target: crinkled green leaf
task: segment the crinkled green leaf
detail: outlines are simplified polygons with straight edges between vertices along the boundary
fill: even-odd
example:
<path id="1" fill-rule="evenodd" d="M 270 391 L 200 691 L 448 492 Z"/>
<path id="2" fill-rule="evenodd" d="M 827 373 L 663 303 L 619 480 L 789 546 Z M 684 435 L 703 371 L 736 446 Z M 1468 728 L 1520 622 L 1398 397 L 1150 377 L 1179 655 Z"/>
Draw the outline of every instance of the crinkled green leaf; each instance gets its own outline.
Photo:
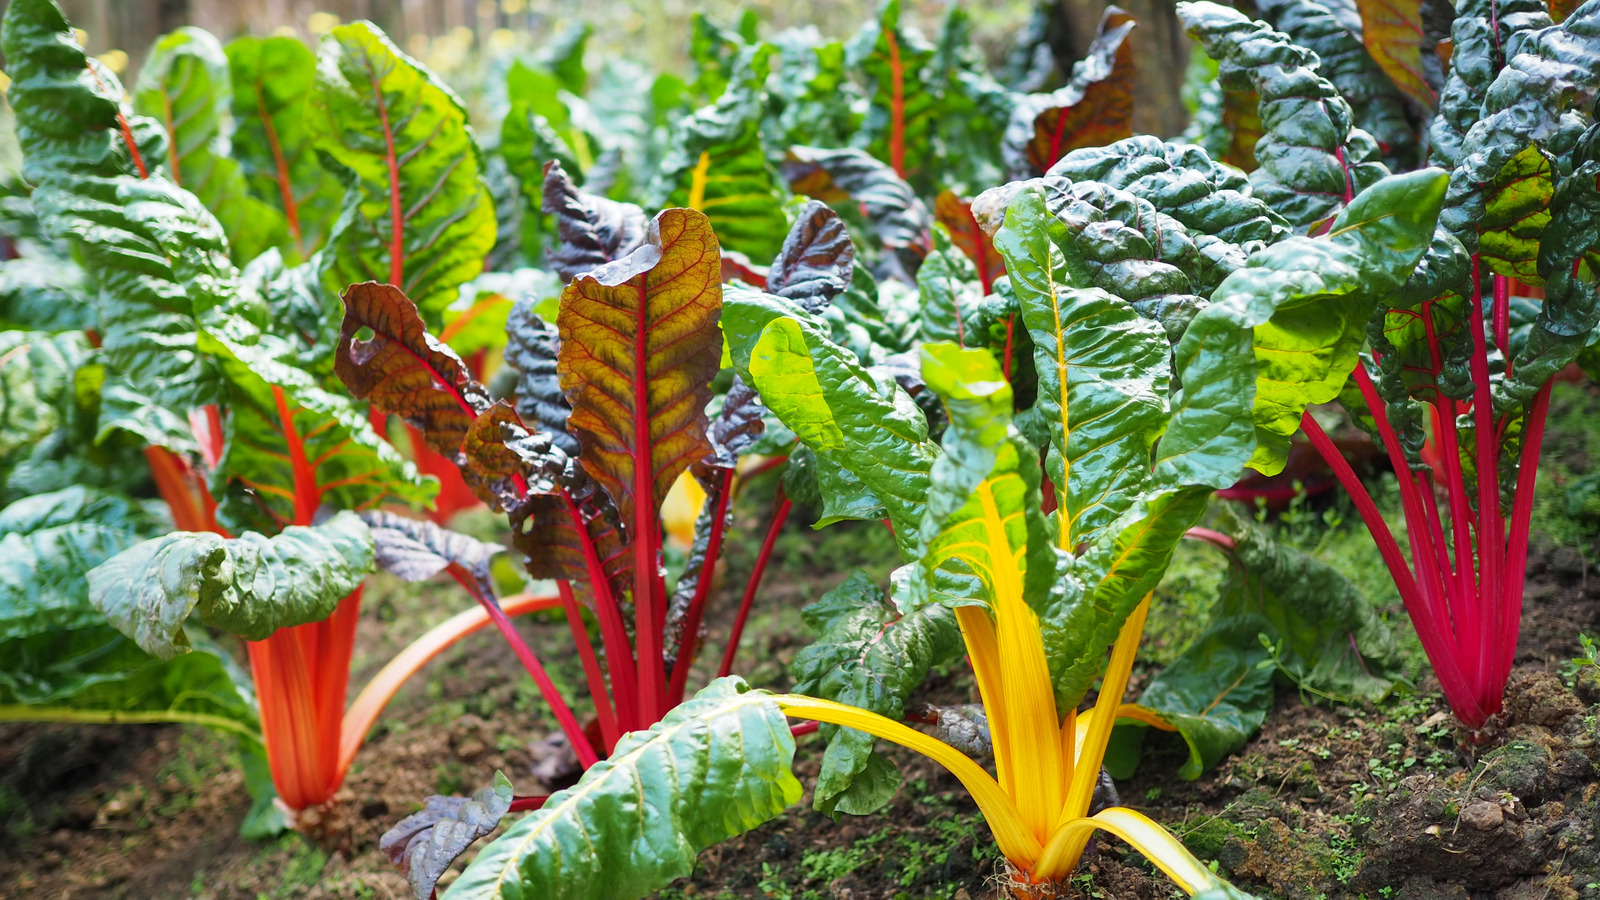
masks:
<path id="1" fill-rule="evenodd" d="M 859 87 L 850 79 L 843 44 L 838 42 L 824 43 L 814 28 L 788 29 L 772 37 L 772 44 L 778 48 L 778 78 L 769 81 L 769 98 L 778 108 L 775 122 L 768 135 L 777 134 L 779 147 L 806 144 L 831 147 L 846 145 L 860 126 L 861 114 L 857 107 L 864 104 Z"/>
<path id="2" fill-rule="evenodd" d="M 477 275 L 495 242 L 494 202 L 482 178 L 482 157 L 473 141 L 462 102 L 434 74 L 403 53 L 371 23 L 359 22 L 334 28 L 320 44 L 316 87 L 307 113 L 318 151 L 339 166 L 348 189 L 336 233 L 330 240 L 331 266 L 323 281 L 336 294 L 352 283 L 372 281 L 394 284 L 416 303 L 426 322 L 436 328 L 461 285 Z"/>
<path id="3" fill-rule="evenodd" d="M 734 676 L 715 681 L 648 730 L 624 735 L 609 758 L 588 770 L 576 786 L 551 796 L 542 809 L 521 819 L 481 852 L 444 894 L 445 900 L 637 900 L 690 873 L 700 850 L 747 831 L 778 815 L 801 797 L 802 787 L 790 772 L 795 747 L 784 716 L 769 694 L 751 690 Z"/>
<path id="4" fill-rule="evenodd" d="M 157 40 L 144 64 L 132 98 L 135 111 L 160 122 L 167 133 L 167 177 L 195 194 L 217 217 L 227 235 L 233 260 L 241 266 L 271 246 L 287 248 L 290 238 L 285 217 L 276 207 L 250 194 L 240 163 L 230 155 L 232 75 L 221 44 L 207 31 L 187 26 Z"/>
<path id="5" fill-rule="evenodd" d="M 739 376 L 760 392 L 763 403 L 820 457 L 850 472 L 884 504 L 904 554 L 917 544 L 931 465 L 937 453 L 922 412 L 890 376 L 865 370 L 855 355 L 829 340 L 827 325 L 792 302 L 753 290 L 730 288 L 724 293 L 722 326 Z"/>
<path id="6" fill-rule="evenodd" d="M 1003 180 L 1004 164 L 1000 138 L 1015 106 L 1016 94 L 991 76 L 985 55 L 974 43 L 972 16 L 968 8 L 957 3 L 948 6 L 927 77 L 937 96 L 937 107 L 932 116 L 936 134 L 935 148 L 938 155 L 938 182 L 943 186 L 959 186 L 970 192 Z M 807 138 L 802 142 L 823 146 L 821 138 Z"/>
<path id="7" fill-rule="evenodd" d="M 1139 699 L 1139 704 L 1154 710 L 1176 728 L 1189 748 L 1189 758 L 1179 770 L 1179 778 L 1194 780 L 1229 753 L 1240 749 L 1260 727 L 1273 703 L 1273 668 L 1269 654 L 1256 637 L 1268 627 L 1265 620 L 1253 614 L 1220 619 L 1185 649 L 1177 659 L 1154 678 Z"/>
<path id="8" fill-rule="evenodd" d="M 1275 646 L 1274 661 L 1294 683 L 1327 696 L 1378 701 L 1387 696 L 1401 676 L 1402 658 L 1392 633 L 1368 598 L 1342 573 L 1316 557 L 1276 541 L 1244 517 L 1228 507 L 1221 528 L 1237 541 L 1230 553 L 1237 563 L 1221 590 L 1215 616 L 1259 616 L 1267 625 L 1261 629 Z M 1250 635 L 1242 651 L 1258 645 L 1254 635 Z"/>
<path id="9" fill-rule="evenodd" d="M 86 273 L 69 259 L 25 256 L 0 263 L 0 325 L 9 330 L 35 330 L 51 332 L 78 331 L 95 327 L 97 312 Z"/>
<path id="10" fill-rule="evenodd" d="M 1218 79 L 1224 89 L 1254 91 L 1259 97 L 1259 111 L 1264 131 L 1253 151 L 1259 166 L 1250 176 L 1256 194 L 1302 232 L 1338 213 L 1346 201 L 1389 173 L 1378 159 L 1378 145 L 1371 135 L 1353 126 L 1351 109 L 1333 84 L 1316 72 L 1317 55 L 1293 43 L 1289 37 L 1232 9 L 1204 1 L 1179 3 L 1178 14 L 1189 32 L 1220 65 Z"/>
<path id="11" fill-rule="evenodd" d="M 1476 224 L 1479 260 L 1492 272 L 1535 286 L 1542 286 L 1543 281 L 1537 270 L 1542 234 L 1551 217 L 1549 208 L 1554 190 L 1551 162 L 1537 145 L 1531 144 L 1511 158 L 1483 189 L 1484 201 L 1483 215 Z"/>
<path id="12" fill-rule="evenodd" d="M 310 103 L 316 76 L 316 58 L 299 38 L 286 36 L 259 37 L 247 36 L 231 41 L 225 49 L 232 82 L 231 105 L 235 128 L 231 149 L 242 170 L 253 196 L 275 207 L 283 217 L 294 253 L 287 258 L 291 264 L 308 258 L 323 246 L 336 223 L 344 190 L 338 179 L 322 165 L 314 148 L 314 134 L 310 122 Z"/>
<path id="13" fill-rule="evenodd" d="M 1295 43 L 1316 53 L 1320 61 L 1317 71 L 1334 84 L 1351 107 L 1356 125 L 1369 133 L 1376 139 L 1385 158 L 1407 165 L 1414 162 L 1418 147 L 1418 137 L 1407 117 L 1405 97 L 1363 45 L 1363 32 L 1360 16 L 1350 17 L 1356 4 L 1350 3 L 1341 8 L 1309 0 L 1264 0 L 1256 5 L 1276 29 L 1289 35 Z"/>
<path id="14" fill-rule="evenodd" d="M 288 351 L 282 342 L 268 338 L 256 346 L 208 340 L 202 346 L 218 358 L 228 380 L 223 452 L 211 474 L 211 491 L 219 500 L 219 516 L 229 528 L 271 531 L 286 523 L 308 524 L 324 503 L 336 509 L 361 509 L 392 501 L 419 507 L 430 501 L 438 488 L 373 430 L 366 412 L 347 395 L 326 392 L 309 375 L 284 361 Z"/>
<path id="15" fill-rule="evenodd" d="M 1050 443 L 1045 468 L 1061 496 L 1059 542 L 1065 550 L 1095 539 L 1137 501 L 1150 482 L 1149 453 L 1168 417 L 1168 345 L 1161 325 L 1140 316 L 1131 306 L 1091 286 L 1082 260 L 1066 257 L 1061 246 L 1068 228 L 1047 211 L 1043 191 L 1034 186 L 1019 193 L 1008 205 L 1004 225 L 995 235 L 996 247 L 1006 260 L 1008 276 L 1033 342 L 1039 389 L 1038 409 L 1049 426 Z"/>
<path id="16" fill-rule="evenodd" d="M 712 104 L 681 120 L 659 172 L 664 205 L 695 208 L 707 213 L 723 247 L 763 260 L 776 255 L 788 230 L 779 177 L 768 161 L 762 145 L 761 127 L 763 88 L 774 49 L 764 44 L 739 63 L 724 93 Z"/>
<path id="17" fill-rule="evenodd" d="M 1286 223 L 1268 204 L 1250 194 L 1250 181 L 1238 171 L 1214 161 L 1202 148 L 1187 144 L 1165 143 L 1151 136 L 1139 136 L 1102 148 L 1086 148 L 1067 155 L 1049 173 L 1078 181 L 1096 181 L 1125 190 L 1148 202 L 1186 227 L 1201 254 L 1204 267 L 1200 275 L 1201 293 L 1206 293 L 1240 265 L 1252 249 L 1281 240 L 1291 232 Z"/>
<path id="18" fill-rule="evenodd" d="M 923 341 L 952 341 L 961 346 L 984 346 L 988 344 L 987 322 L 982 309 L 984 293 L 975 268 L 967 257 L 954 246 L 948 232 L 941 225 L 934 230 L 934 247 L 917 271 L 917 281 L 921 308 L 919 334 Z"/>
<path id="19" fill-rule="evenodd" d="M 194 196 L 153 171 L 164 151 L 159 124 L 121 109 L 122 89 L 108 69 L 84 56 L 53 0 L 20 0 L 7 7 L 2 42 L 13 81 L 7 96 L 17 114 L 19 139 L 24 153 L 24 177 L 36 186 L 31 199 L 47 232 L 68 239 L 98 283 L 98 324 L 107 369 L 157 406 L 181 412 L 217 398 L 216 368 L 195 350 L 201 322 L 222 328 L 239 309 L 235 294 L 235 274 L 219 224 Z"/>
<path id="20" fill-rule="evenodd" d="M 1453 167 L 1462 160 L 1464 139 L 1468 131 L 1482 116 L 1484 98 L 1487 90 L 1507 61 L 1506 50 L 1515 35 L 1550 25 L 1551 20 L 1543 0 L 1458 0 L 1451 30 L 1452 49 L 1448 76 L 1439 98 L 1438 113 L 1429 124 L 1431 142 L 1430 159 L 1434 164 Z"/>
<path id="21" fill-rule="evenodd" d="M 367 526 L 353 513 L 341 512 L 318 526 L 290 526 L 271 539 L 252 531 L 232 540 L 207 532 L 175 532 L 135 545 L 94 568 L 88 573 L 89 599 L 113 625 L 154 656 L 169 659 L 191 648 L 183 627 L 192 612 L 206 625 L 251 640 L 262 640 L 280 628 L 322 620 L 363 581 L 373 568 L 373 548 Z"/>
<path id="22" fill-rule="evenodd" d="M 802 618 L 817 639 L 798 653 L 791 665 L 795 692 L 849 704 L 898 720 L 904 715 L 909 694 L 921 685 L 931 667 L 953 661 L 965 650 L 952 610 L 937 604 L 902 614 L 866 575 L 857 570 L 816 602 L 802 609 Z M 857 730 L 824 725 L 822 730 L 829 741 L 817 780 L 815 805 L 822 812 L 860 815 L 875 811 L 889 801 L 900 779 L 892 763 L 885 760 L 887 777 L 872 777 L 873 737 Z"/>

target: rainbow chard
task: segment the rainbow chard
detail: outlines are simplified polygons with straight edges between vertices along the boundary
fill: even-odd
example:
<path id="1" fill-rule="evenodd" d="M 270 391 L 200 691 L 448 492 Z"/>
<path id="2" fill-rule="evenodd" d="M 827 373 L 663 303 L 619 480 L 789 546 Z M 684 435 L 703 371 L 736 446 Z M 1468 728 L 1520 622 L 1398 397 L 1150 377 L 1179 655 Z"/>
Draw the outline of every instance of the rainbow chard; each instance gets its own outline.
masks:
<path id="1" fill-rule="evenodd" d="M 1542 3 L 1462 4 L 1454 24 L 1455 54 L 1432 127 L 1434 160 L 1452 168 L 1438 226 L 1412 274 L 1389 288 L 1379 305 L 1335 307 L 1349 337 L 1328 361 L 1337 363 L 1316 379 L 1315 399 L 1338 399 L 1383 447 L 1399 478 L 1411 557 L 1408 562 L 1366 491 L 1319 424 L 1287 407 L 1267 425 L 1258 406 L 1257 426 L 1287 436 L 1299 425 L 1353 496 L 1396 582 L 1454 713 L 1468 729 L 1481 729 L 1500 708 L 1517 638 L 1537 461 L 1552 376 L 1592 343 L 1600 310 L 1596 265 L 1600 234 L 1600 132 L 1591 110 L 1600 82 L 1600 5 L 1590 0 L 1554 26 Z M 1269 342 L 1291 347 L 1333 323 L 1325 315 L 1288 326 Z M 1386 212 L 1392 222 L 1413 216 L 1419 198 L 1400 198 Z M 1222 12 L 1190 6 L 1182 13 L 1193 22 L 1216 21 Z M 1272 352 L 1258 327 L 1256 355 L 1263 364 Z M 1525 285 L 1543 289 L 1543 299 L 1518 297 Z"/>
<path id="2" fill-rule="evenodd" d="M 886 0 L 877 20 L 866 25 L 847 47 L 847 63 L 865 73 L 869 84 L 869 107 L 858 138 L 873 157 L 889 166 L 899 178 L 920 184 L 933 178 L 933 115 L 938 94 L 930 81 L 930 67 L 935 50 L 918 31 L 902 27 L 900 0 Z"/>
<path id="3" fill-rule="evenodd" d="M 336 371 L 352 392 L 415 426 L 435 450 L 454 459 L 482 499 L 507 513 L 530 574 L 560 582 L 562 603 L 583 663 L 601 740 L 593 744 L 575 721 L 563 723 L 588 773 L 566 800 L 559 794 L 512 832 L 542 835 L 532 840 L 502 838 L 451 890 L 465 896 L 501 896 L 508 879 L 545 878 L 548 853 L 571 853 L 569 830 L 583 828 L 613 792 L 628 789 L 637 766 L 672 765 L 697 740 L 688 731 L 778 714 L 772 702 L 722 681 L 684 704 L 713 572 L 728 524 L 735 463 L 761 430 L 761 409 L 750 390 L 736 383 L 714 419 L 706 413 L 721 351 L 718 323 L 722 306 L 720 246 L 704 213 L 670 208 L 650 222 L 643 245 L 574 277 L 563 293 L 554 329 L 520 305 L 509 320 L 514 359 L 521 370 L 519 409 L 491 401 L 453 352 L 428 334 L 415 307 L 392 286 L 366 284 L 350 287 Z M 816 203 L 802 215 L 769 273 L 768 286 L 800 301 L 822 305 L 846 285 L 853 257 L 838 218 Z M 737 819 L 704 824 L 709 808 L 680 797 L 672 828 L 695 848 L 758 823 L 795 799 L 786 772 L 792 746 L 785 731 L 740 767 L 728 790 L 769 796 Z M 700 480 L 707 494 L 688 568 L 670 594 L 661 561 L 663 503 L 672 484 L 687 473 Z M 584 850 L 565 890 L 583 891 L 601 869 L 644 893 L 680 873 L 687 861 L 658 859 L 640 869 L 647 852 L 626 842 L 659 837 L 652 828 L 594 855 Z M 603 249 L 594 210 L 616 210 L 557 183 L 563 193 L 567 233 Z M 719 671 L 728 672 L 768 554 L 790 505 L 781 500 L 761 558 L 745 592 Z M 714 741 L 717 767 L 732 766 L 739 751 Z M 414 885 L 422 898 L 434 887 L 427 879 Z M 556 251 L 557 258 L 574 259 L 575 246 Z M 498 873 L 479 881 L 478 869 Z"/>

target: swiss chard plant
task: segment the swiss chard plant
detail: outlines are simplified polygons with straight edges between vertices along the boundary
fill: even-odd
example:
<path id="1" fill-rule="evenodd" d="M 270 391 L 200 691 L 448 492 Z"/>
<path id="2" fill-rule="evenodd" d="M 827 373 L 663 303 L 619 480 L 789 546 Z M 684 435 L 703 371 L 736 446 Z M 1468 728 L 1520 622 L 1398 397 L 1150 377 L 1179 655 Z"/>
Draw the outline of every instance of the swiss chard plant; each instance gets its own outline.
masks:
<path id="1" fill-rule="evenodd" d="M 6 376 L 28 379 L 50 396 L 11 432 L 7 470 L 11 530 L 24 549 L 7 607 L 7 641 L 17 641 L 22 669 L 6 681 L 10 717 L 78 721 L 197 721 L 245 733 L 264 750 L 278 798 L 304 828 L 315 824 L 379 711 L 407 676 L 459 637 L 494 621 L 548 687 L 506 615 L 556 605 L 558 598 L 520 598 L 501 607 L 485 589 L 473 590 L 482 608 L 448 621 L 409 648 L 346 709 L 346 691 L 362 582 L 376 563 L 418 579 L 448 570 L 471 589 L 483 586 L 490 548 L 377 512 L 380 503 L 423 504 L 432 486 L 371 429 L 364 410 L 329 386 L 336 330 L 327 331 L 318 281 L 343 266 L 434 273 L 417 282 L 437 298 L 456 287 L 436 280 L 443 260 L 429 245 L 394 239 L 375 246 L 354 240 L 362 209 L 409 200 L 400 229 L 425 218 L 448 239 L 454 216 L 433 205 L 472 206 L 481 186 L 475 179 L 444 192 L 421 188 L 454 167 L 426 133 L 405 153 L 414 170 L 377 188 L 358 180 L 360 158 L 349 156 L 342 214 L 327 222 L 316 216 L 304 110 L 257 85 L 251 93 L 275 154 L 271 178 L 255 182 L 226 156 L 218 92 L 231 82 L 215 42 L 200 32 L 184 32 L 160 43 L 135 100 L 163 114 L 145 118 L 126 105 L 117 78 L 81 52 L 61 11 L 47 0 L 10 5 L 3 31 L 27 179 L 42 232 L 83 261 L 84 294 L 69 295 L 72 322 L 30 315 L 34 327 L 70 324 L 80 332 L 6 334 L 14 349 Z M 392 92 L 412 91 L 439 134 L 465 135 L 465 113 L 372 29 L 357 24 L 330 36 L 320 82 L 309 54 L 241 48 L 239 67 L 268 66 L 275 90 L 303 89 L 316 102 L 350 101 L 338 121 L 355 123 L 349 79 L 330 63 L 355 56 L 383 69 L 388 80 L 356 79 L 368 105 L 384 107 Z M 235 201 L 257 210 L 236 222 L 285 227 L 242 274 L 218 218 Z M 210 634 L 244 637 L 253 678 L 244 678 Z M 152 485 L 166 505 L 132 501 Z M 250 204 L 284 203 L 282 220 Z M 286 269 L 285 260 L 306 251 L 308 262 Z M 43 584 L 64 585 L 60 594 L 40 594 Z M 366 134 L 347 144 L 374 147 Z M 456 280 L 474 273 L 457 263 Z"/>
<path id="2" fill-rule="evenodd" d="M 1358 65 L 1341 64 L 1316 86 L 1326 105 L 1360 111 L 1375 135 L 1396 135 L 1380 151 L 1403 161 L 1418 155 L 1390 107 L 1364 102 L 1375 93 L 1426 107 L 1429 161 L 1450 171 L 1450 185 L 1436 233 L 1413 274 L 1370 308 L 1318 311 L 1302 328 L 1361 326 L 1365 333 L 1349 345 L 1325 392 L 1380 444 L 1399 481 L 1409 559 L 1334 442 L 1310 414 L 1299 418 L 1305 434 L 1348 489 L 1384 557 L 1455 715 L 1468 729 L 1479 730 L 1500 709 L 1517 642 L 1535 481 L 1552 377 L 1593 343 L 1600 310 L 1596 265 L 1600 238 L 1600 130 L 1593 113 L 1600 82 L 1600 5 L 1586 2 L 1555 24 L 1544 3 L 1458 4 L 1447 77 L 1417 61 L 1442 59 L 1431 44 L 1442 38 L 1413 5 L 1401 10 L 1410 34 L 1372 21 L 1361 35 L 1373 56 Z M 1317 56 L 1353 39 L 1311 4 L 1269 3 L 1281 32 L 1210 3 L 1181 5 L 1190 32 L 1220 64 L 1222 88 L 1257 93 L 1265 132 L 1256 146 L 1255 192 L 1309 228 L 1340 187 L 1360 184 L 1359 160 L 1373 156 L 1369 140 L 1344 142 L 1338 167 L 1310 168 L 1295 136 L 1305 93 L 1293 76 L 1313 69 Z"/>

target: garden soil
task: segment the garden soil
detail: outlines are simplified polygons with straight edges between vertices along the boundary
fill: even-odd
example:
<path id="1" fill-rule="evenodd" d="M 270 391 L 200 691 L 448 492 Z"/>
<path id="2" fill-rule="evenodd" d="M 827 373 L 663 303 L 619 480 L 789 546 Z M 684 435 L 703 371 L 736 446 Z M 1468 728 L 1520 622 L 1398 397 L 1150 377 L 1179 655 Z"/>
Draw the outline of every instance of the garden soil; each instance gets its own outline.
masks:
<path id="1" fill-rule="evenodd" d="M 1506 711 L 1476 744 L 1452 727 L 1436 686 L 1425 678 L 1413 695 L 1381 705 L 1308 703 L 1293 688 L 1282 688 L 1263 731 L 1201 780 L 1185 783 L 1171 777 L 1184 753 L 1176 741 L 1150 740 L 1136 776 L 1119 784 L 1123 802 L 1170 826 L 1196 853 L 1245 890 L 1286 900 L 1405 898 L 1409 900 L 1600 900 L 1600 724 L 1600 671 L 1590 666 L 1569 689 L 1561 664 L 1578 654 L 1577 634 L 1600 625 L 1600 580 L 1575 553 L 1558 549 L 1532 559 L 1523 632 Z M 361 752 L 342 793 L 343 809 L 324 848 L 293 835 L 253 844 L 236 833 L 250 802 L 224 739 L 181 727 L 0 726 L 0 900 L 76 898 L 208 898 L 238 900 L 408 897 L 410 891 L 377 850 L 378 837 L 430 793 L 472 791 L 502 769 L 524 794 L 544 791 L 534 769 L 559 782 L 562 756 L 550 748 L 536 698 L 515 684 L 515 660 L 494 636 L 480 633 L 433 667 L 401 697 Z M 703 853 L 697 873 L 662 893 L 661 900 L 726 897 L 789 900 L 980 900 L 996 896 L 997 857 L 981 817 L 951 775 L 912 754 L 890 751 L 906 780 L 885 814 L 834 821 L 802 803 L 772 823 Z M 762 595 L 787 613 L 755 621 L 756 683 L 783 688 L 784 668 L 805 638 L 792 612 L 843 576 L 802 578 L 781 567 Z M 1151 899 L 1176 897 L 1173 885 L 1113 840 L 1096 847 L 1072 885 L 1077 897 Z M 443 588 L 393 588 L 394 595 L 365 608 L 358 657 L 369 671 L 394 650 L 408 609 L 430 609 Z M 959 670 L 934 677 L 926 696 L 936 702 L 965 701 L 974 695 L 969 674 Z M 556 628 L 523 625 L 559 674 L 574 671 Z M 802 738 L 797 772 L 805 782 L 814 777 L 822 739 Z"/>

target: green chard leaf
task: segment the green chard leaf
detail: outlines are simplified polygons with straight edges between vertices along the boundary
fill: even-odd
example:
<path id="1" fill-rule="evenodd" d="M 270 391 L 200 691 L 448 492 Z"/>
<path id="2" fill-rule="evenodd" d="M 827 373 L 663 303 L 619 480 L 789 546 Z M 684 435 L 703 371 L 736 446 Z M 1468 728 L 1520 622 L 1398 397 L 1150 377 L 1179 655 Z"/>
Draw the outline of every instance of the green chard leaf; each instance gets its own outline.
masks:
<path id="1" fill-rule="evenodd" d="M 795 692 L 853 705 L 898 720 L 904 716 L 910 693 L 921 685 L 931 667 L 959 658 L 965 648 L 954 616 L 949 608 L 935 604 L 902 614 L 864 573 L 856 571 L 818 601 L 802 609 L 802 617 L 817 639 L 798 653 L 791 665 Z M 869 814 L 888 802 L 900 780 L 893 763 L 883 760 L 875 768 L 872 736 L 854 729 L 822 726 L 828 745 L 815 786 L 816 808 L 825 813 Z M 881 768 L 889 777 L 872 777 Z"/>
<path id="2" fill-rule="evenodd" d="M 933 123 L 937 92 L 929 80 L 934 49 L 919 32 L 902 27 L 900 0 L 886 0 L 877 21 L 867 24 L 847 47 L 847 61 L 866 76 L 869 87 L 869 105 L 859 138 L 873 157 L 888 165 L 899 178 L 916 183 L 930 178 L 934 152 Z"/>
<path id="3" fill-rule="evenodd" d="M 764 404 L 821 460 L 848 472 L 884 505 L 903 555 L 916 547 L 936 445 L 929 439 L 926 418 L 908 394 L 884 371 L 866 369 L 855 355 L 832 341 L 827 323 L 784 298 L 748 289 L 730 288 L 724 292 L 722 325 L 738 375 L 759 392 Z"/>
<path id="4" fill-rule="evenodd" d="M 764 90 L 774 48 L 763 44 L 741 58 L 725 91 L 716 102 L 681 120 L 659 172 L 663 206 L 689 207 L 706 213 L 723 247 L 763 260 L 777 254 L 789 226 L 783 212 L 783 189 L 775 169 L 769 164 L 762 144 L 761 125 Z"/>
<path id="5" fill-rule="evenodd" d="M 1352 109 L 1355 125 L 1371 134 L 1376 139 L 1385 158 L 1407 169 L 1415 162 L 1419 143 L 1417 134 L 1407 117 L 1405 96 L 1364 46 L 1362 23 L 1352 4 L 1343 8 L 1307 0 L 1264 0 L 1256 5 L 1276 29 L 1289 35 L 1295 44 L 1315 52 L 1320 60 L 1317 70 L 1336 86 Z"/>
<path id="6" fill-rule="evenodd" d="M 227 236 L 233 260 L 241 266 L 270 247 L 287 248 L 290 236 L 282 212 L 250 194 L 240 163 L 230 155 L 232 77 L 223 48 L 210 33 L 198 28 L 184 27 L 156 41 L 142 69 L 133 97 L 135 111 L 160 122 L 167 134 L 167 175 L 177 184 L 193 192 L 216 216 Z"/>
<path id="7" fill-rule="evenodd" d="M 359 586 L 374 567 L 373 547 L 368 528 L 354 513 L 340 512 L 319 526 L 290 526 L 271 539 L 252 531 L 232 540 L 207 532 L 176 532 L 134 545 L 88 572 L 89 601 L 117 628 L 154 656 L 168 660 L 192 648 L 183 626 L 193 612 L 207 626 L 251 640 L 262 640 L 280 628 L 318 621 L 330 614 L 336 605 Z"/>
<path id="8" fill-rule="evenodd" d="M 1178 772 L 1180 778 L 1193 781 L 1228 754 L 1244 746 L 1262 724 L 1273 703 L 1273 668 L 1270 655 L 1256 637 L 1264 631 L 1265 621 L 1256 615 L 1221 618 L 1191 643 L 1176 660 L 1154 678 L 1138 700 L 1141 705 L 1157 711 L 1179 733 L 1189 749 L 1189 757 Z"/>
<path id="9" fill-rule="evenodd" d="M 551 796 L 542 809 L 521 819 L 480 853 L 443 895 L 446 900 L 515 900 L 537 896 L 557 900 L 637 900 L 690 873 L 700 850 L 752 829 L 777 815 L 801 798 L 802 787 L 790 772 L 795 747 L 784 716 L 770 695 L 749 689 L 742 680 L 732 676 L 714 682 L 648 730 L 626 734 L 609 757 L 587 771 L 577 785 Z"/>
<path id="10" fill-rule="evenodd" d="M 1351 201 L 1322 238 L 1291 238 L 1256 254 L 1212 293 L 1211 304 L 1196 317 L 1191 329 L 1214 317 L 1253 331 L 1253 364 L 1257 386 L 1254 411 L 1256 446 L 1249 465 L 1266 474 L 1276 474 L 1286 462 L 1289 438 L 1296 432 L 1306 405 L 1332 401 L 1344 386 L 1367 335 L 1367 326 L 1380 299 L 1403 286 L 1428 248 L 1447 179 L 1440 170 L 1430 169 L 1386 178 Z M 1248 367 L 1252 361 L 1241 358 L 1234 364 Z M 1221 323 L 1206 323 L 1207 330 Z"/>
<path id="11" fill-rule="evenodd" d="M 1438 113 L 1429 124 L 1431 143 L 1430 159 L 1433 164 L 1453 168 L 1464 158 L 1463 145 L 1467 132 L 1482 118 L 1484 99 L 1490 85 L 1507 62 L 1506 49 L 1517 35 L 1551 25 L 1551 19 L 1543 0 L 1458 0 L 1451 30 L 1452 49 L 1448 76 L 1439 98 Z"/>
<path id="12" fill-rule="evenodd" d="M 1059 508 L 1059 546 L 1070 551 L 1081 543 L 1095 541 L 1115 520 L 1128 511 L 1150 485 L 1149 454 L 1168 417 L 1169 348 L 1161 325 L 1143 317 L 1125 302 L 1091 286 L 1085 263 L 1062 252 L 1068 228 L 1048 212 L 1042 189 L 1029 186 L 1011 200 L 994 243 L 1006 262 L 1008 275 L 1033 342 L 1039 389 L 1037 407 L 1050 437 L 1045 469 L 1065 500 Z"/>
<path id="13" fill-rule="evenodd" d="M 292 264 L 309 258 L 324 246 L 337 219 L 345 190 L 336 177 L 321 164 L 315 150 L 315 136 L 310 123 L 311 102 L 316 76 L 316 58 L 300 39 L 286 36 L 262 37 L 245 36 L 230 42 L 225 49 L 232 84 L 231 105 L 235 127 L 231 150 L 245 176 L 251 195 L 275 207 L 283 217 L 293 253 L 285 257 Z"/>
<path id="14" fill-rule="evenodd" d="M 18 136 L 24 153 L 23 176 L 35 186 L 32 201 L 48 234 L 68 239 L 98 283 L 98 324 L 106 367 L 151 406 L 179 412 L 214 401 L 218 396 L 217 368 L 195 348 L 201 326 L 224 328 L 244 309 L 236 294 L 236 276 L 221 227 L 195 196 L 154 172 L 165 155 L 163 133 L 154 121 L 126 113 L 121 105 L 122 88 L 108 69 L 84 56 L 53 0 L 21 0 L 7 7 L 1 39 L 13 81 L 8 96 L 18 118 Z M 112 416 L 101 425 L 143 431 L 138 416 Z M 154 443 L 169 440 L 167 432 L 144 435 Z"/>
<path id="15" fill-rule="evenodd" d="M 425 321 L 436 328 L 461 285 L 476 276 L 495 242 L 495 203 L 482 179 L 482 157 L 472 138 L 462 101 L 432 73 L 403 53 L 369 23 L 359 22 L 334 28 L 321 42 L 316 85 L 308 114 L 317 149 L 337 166 L 348 187 L 344 206 L 329 247 L 333 262 L 323 280 L 335 294 L 353 283 L 372 281 L 394 284 L 416 303 Z"/>
<path id="16" fill-rule="evenodd" d="M 1353 126 L 1351 108 L 1331 82 L 1317 73 L 1317 55 L 1293 43 L 1289 37 L 1232 9 L 1204 1 L 1179 3 L 1178 14 L 1189 32 L 1220 65 L 1218 79 L 1224 89 L 1256 92 L 1264 133 L 1253 150 L 1260 167 L 1249 176 L 1256 194 L 1302 232 L 1337 214 L 1346 202 L 1388 173 L 1378 158 L 1378 145 L 1371 135 Z"/>

